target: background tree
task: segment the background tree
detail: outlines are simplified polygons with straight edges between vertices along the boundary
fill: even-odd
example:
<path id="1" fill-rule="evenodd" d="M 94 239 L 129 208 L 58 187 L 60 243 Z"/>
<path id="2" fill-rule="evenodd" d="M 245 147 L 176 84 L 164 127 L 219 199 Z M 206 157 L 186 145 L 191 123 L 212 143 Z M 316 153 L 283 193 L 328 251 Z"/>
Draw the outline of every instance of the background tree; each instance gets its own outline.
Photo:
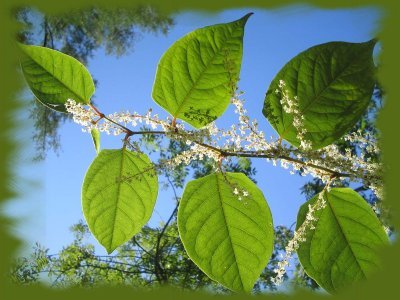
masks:
<path id="1" fill-rule="evenodd" d="M 23 26 L 17 38 L 21 43 L 39 45 L 57 50 L 74 57 L 84 64 L 87 65 L 97 49 L 103 48 L 107 55 L 121 56 L 133 51 L 134 45 L 140 38 L 142 33 L 166 34 L 174 23 L 171 17 L 163 14 L 151 6 L 143 5 L 135 8 L 121 9 L 109 9 L 98 7 L 94 7 L 56 15 L 46 15 L 26 6 L 15 11 L 16 18 Z M 33 141 L 36 147 L 36 160 L 41 160 L 45 158 L 47 151 L 52 150 L 57 153 L 61 146 L 58 131 L 59 127 L 69 118 L 68 114 L 60 113 L 41 105 L 33 99 L 30 103 L 30 117 L 34 123 Z"/>

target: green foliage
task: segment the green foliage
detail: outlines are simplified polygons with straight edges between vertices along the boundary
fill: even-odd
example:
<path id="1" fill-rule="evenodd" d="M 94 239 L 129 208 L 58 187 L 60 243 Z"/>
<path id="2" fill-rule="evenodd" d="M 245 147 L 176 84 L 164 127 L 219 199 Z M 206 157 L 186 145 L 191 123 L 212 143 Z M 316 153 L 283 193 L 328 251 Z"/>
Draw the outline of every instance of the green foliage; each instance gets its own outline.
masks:
<path id="1" fill-rule="evenodd" d="M 141 153 L 133 153 L 124 148 L 119 150 L 102 150 L 91 164 L 86 174 L 82 189 L 82 201 L 83 213 L 91 231 L 96 238 L 106 249 L 109 254 L 116 248 L 130 239 L 134 234 L 138 233 L 147 222 L 151 216 L 155 203 L 158 191 L 158 180 L 153 170 L 152 164 L 147 156 Z"/>
<path id="2" fill-rule="evenodd" d="M 189 182 L 186 186 L 178 211 L 178 225 L 181 238 L 187 252 L 191 258 L 208 276 L 234 291 L 251 291 L 261 272 L 270 258 L 273 248 L 273 232 L 272 217 L 264 196 L 254 183 L 241 173 L 217 173 Z M 249 196 L 243 196 L 243 200 L 239 200 L 235 192 L 238 188 L 245 191 Z"/>
<path id="3" fill-rule="evenodd" d="M 97 155 L 87 172 L 82 189 L 82 207 L 89 229 L 109 254 L 119 247 L 118 253 L 143 251 L 140 262 L 154 265 L 152 270 L 135 266 L 123 261 L 99 260 L 90 248 L 81 247 L 81 238 L 68 249 L 68 259 L 55 260 L 66 276 L 78 267 L 96 268 L 112 282 L 125 283 L 125 274 L 132 274 L 128 281 L 139 285 L 155 276 L 159 284 L 169 283 L 174 270 L 186 271 L 185 279 L 176 280 L 183 286 L 201 286 L 202 280 L 213 285 L 197 268 L 227 288 L 235 292 L 250 292 L 253 288 L 260 289 L 259 276 L 265 280 L 264 285 L 272 284 L 271 276 L 266 277 L 265 266 L 272 254 L 271 264 L 277 266 L 278 280 L 285 275 L 281 268 L 288 264 L 288 260 L 278 263 L 276 249 L 285 249 L 288 254 L 297 249 L 302 266 L 296 266 L 295 283 L 316 287 L 316 282 L 329 292 L 334 293 L 360 279 L 367 277 L 380 266 L 378 249 L 387 244 L 387 235 L 375 214 L 361 196 L 351 189 L 335 188 L 325 193 L 333 179 L 341 179 L 337 186 L 348 186 L 351 178 L 356 178 L 373 189 L 379 189 L 381 165 L 371 165 L 374 172 L 359 171 L 355 165 L 379 161 L 379 150 L 364 137 L 361 147 L 369 148 L 367 156 L 355 145 L 349 149 L 349 141 L 337 143 L 338 149 L 331 152 L 306 151 L 282 146 L 279 139 L 269 150 L 249 151 L 236 145 L 220 147 L 212 138 L 214 129 L 193 131 L 177 126 L 176 119 L 180 118 L 198 129 L 219 117 L 225 110 L 236 89 L 242 57 L 244 27 L 251 13 L 236 21 L 198 29 L 177 41 L 160 59 L 153 90 L 153 99 L 174 116 L 171 124 L 141 116 L 124 115 L 123 119 L 137 118 L 156 128 L 161 122 L 162 132 L 144 127 L 137 133 L 120 124 L 117 118 L 111 119 L 92 106 L 99 120 L 93 121 L 91 113 L 79 107 L 73 119 L 89 126 Z M 266 96 L 263 113 L 282 137 L 297 147 L 309 140 L 314 150 L 335 142 L 355 125 L 360 132 L 374 132 L 365 114 L 375 85 L 372 55 L 375 40 L 364 43 L 333 42 L 313 47 L 299 54 L 283 67 L 271 84 Z M 248 157 L 261 157 L 292 162 L 297 169 L 310 167 L 317 171 L 315 180 L 302 188 L 308 198 L 322 190 L 327 205 L 311 214 L 307 213 L 319 198 L 315 196 L 300 208 L 297 223 L 298 230 L 305 221 L 316 221 L 314 230 L 292 232 L 283 228 L 278 228 L 279 238 L 275 247 L 271 212 L 263 195 L 251 177 L 255 172 Z M 89 104 L 94 90 L 94 84 L 88 71 L 75 58 L 44 47 L 20 45 L 24 55 L 21 64 L 27 83 L 40 102 L 53 109 L 65 111 L 64 105 L 69 97 L 81 104 Z M 177 206 L 162 229 L 143 228 L 152 215 L 158 191 L 158 173 L 165 175 L 173 190 Z M 114 134 L 125 133 L 122 150 L 100 150 L 100 133 L 90 126 L 108 121 L 101 130 L 112 127 Z M 264 149 L 265 141 L 257 138 L 263 136 L 250 123 L 239 107 L 240 132 L 252 131 L 255 149 Z M 195 179 L 187 184 L 180 202 L 175 187 L 183 188 L 189 163 L 194 170 Z M 52 262 L 44 251 L 37 257 L 34 272 L 47 268 Z M 150 153 L 159 152 L 159 162 L 156 166 L 140 150 L 140 143 L 144 144 Z M 350 173 L 342 173 L 341 166 L 319 163 L 329 156 L 339 156 L 338 160 L 331 157 L 329 162 L 341 162 Z M 166 152 L 160 135 L 171 138 Z M 35 280 L 27 270 L 22 269 L 21 277 Z M 131 135 L 143 135 L 139 141 L 130 141 Z M 133 268 L 121 271 L 116 265 L 126 265 Z M 294 237 L 286 248 L 283 243 L 290 236 Z M 350 154 L 362 152 L 355 162 Z M 77 226 L 75 232 L 83 232 L 86 228 Z M 70 103 L 72 113 L 78 108 Z M 179 235 L 175 221 L 177 211 Z M 340 150 L 347 155 L 342 161 Z M 110 269 L 119 271 L 109 276 Z M 190 268 L 197 270 L 194 278 Z M 310 277 L 301 274 L 303 268 Z M 201 161 L 191 162 L 196 156 Z M 178 255 L 170 257 L 174 250 Z M 221 134 L 230 135 L 232 130 Z M 356 190 L 364 191 L 363 186 Z"/>
<path id="4" fill-rule="evenodd" d="M 295 146 L 299 146 L 300 142 L 297 136 L 297 130 L 293 123 L 293 113 L 286 113 L 281 102 L 282 94 L 279 87 L 280 80 L 284 81 L 291 99 L 297 96 L 299 115 L 304 116 L 304 126 L 307 131 L 304 139 L 311 141 L 313 150 L 330 144 L 338 139 L 351 129 L 361 117 L 370 103 L 375 82 L 374 76 L 375 70 L 372 54 L 376 41 L 373 40 L 363 43 L 332 42 L 312 47 L 299 54 L 287 63 L 278 73 L 270 85 L 265 98 L 263 113 L 280 136 Z"/>
<path id="5" fill-rule="evenodd" d="M 21 61 L 21 66 L 26 80 L 31 90 L 39 101 L 48 107 L 61 112 L 66 112 L 65 104 L 67 99 L 74 99 L 77 103 L 89 104 L 95 89 L 93 81 L 89 72 L 80 62 L 72 57 L 57 51 L 45 47 L 26 45 L 20 44 L 23 54 Z"/>
<path id="6" fill-rule="evenodd" d="M 100 133 L 98 129 L 95 128 L 91 130 L 91 134 L 94 146 L 95 149 L 97 154 L 100 152 Z"/>
<path id="7" fill-rule="evenodd" d="M 315 216 L 318 220 L 314 230 L 309 230 L 305 236 L 306 241 L 301 243 L 297 252 L 300 261 L 306 272 L 322 287 L 329 292 L 334 293 L 358 280 L 367 278 L 380 267 L 380 249 L 388 243 L 388 239 L 382 225 L 371 208 L 359 194 L 348 188 L 333 188 L 328 192 L 324 192 L 324 198 L 326 202 L 326 207 L 315 212 Z M 297 229 L 304 221 L 310 206 L 317 201 L 318 195 L 303 204 L 299 211 L 297 221 Z"/>
<path id="8" fill-rule="evenodd" d="M 239 20 L 229 23 L 210 26 L 195 30 L 174 43 L 164 54 L 160 61 L 158 66 L 152 94 L 154 100 L 174 117 L 185 121 L 196 128 L 200 128 L 213 121 L 224 112 L 234 91 L 239 77 L 242 55 L 244 27 L 247 20 L 251 14 L 248 14 Z"/>

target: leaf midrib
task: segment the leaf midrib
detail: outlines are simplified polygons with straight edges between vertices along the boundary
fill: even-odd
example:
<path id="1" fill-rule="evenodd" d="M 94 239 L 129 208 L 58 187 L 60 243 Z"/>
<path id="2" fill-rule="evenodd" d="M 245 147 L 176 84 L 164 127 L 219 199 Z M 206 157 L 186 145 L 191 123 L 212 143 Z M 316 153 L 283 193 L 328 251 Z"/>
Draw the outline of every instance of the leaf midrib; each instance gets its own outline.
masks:
<path id="1" fill-rule="evenodd" d="M 118 210 L 120 199 L 120 195 L 122 183 L 120 180 L 122 176 L 124 163 L 124 155 L 125 151 L 126 150 L 122 149 L 120 166 L 119 173 L 119 177 L 116 200 L 116 205 L 115 212 L 113 215 L 113 220 L 112 222 L 113 226 L 113 230 L 111 239 L 110 244 L 110 253 L 111 253 L 114 240 L 115 234 L 117 214 L 118 214 Z"/>
<path id="2" fill-rule="evenodd" d="M 216 174 L 216 179 L 218 194 L 219 201 L 226 226 L 228 233 L 229 237 L 229 241 L 231 245 L 232 250 L 234 255 L 236 268 L 237 268 L 239 275 L 240 282 L 243 289 L 244 289 L 241 272 L 237 262 L 238 262 L 237 257 L 233 243 L 231 237 L 231 235 L 227 221 L 226 215 L 221 195 L 221 190 L 219 180 L 219 176 L 220 175 Z"/>
<path id="3" fill-rule="evenodd" d="M 229 37 L 222 43 L 221 47 L 217 49 L 217 50 L 212 57 L 205 67 L 201 72 L 199 76 L 195 81 L 190 89 L 182 101 L 179 105 L 174 115 L 174 118 L 178 118 L 180 113 L 185 106 L 188 99 L 195 88 L 195 87 L 202 78 L 208 68 L 213 61 L 214 61 L 218 54 L 220 54 L 225 45 L 226 45 L 227 41 L 231 40 L 232 36 L 233 36 L 233 32 L 237 30 L 237 28 L 233 29 Z"/>
<path id="4" fill-rule="evenodd" d="M 329 199 L 328 194 L 327 192 L 326 195 L 327 201 L 335 219 L 340 229 L 340 232 L 347 244 L 350 249 L 350 251 L 352 254 L 359 267 L 364 278 L 366 278 L 366 277 L 365 273 L 358 260 L 356 255 L 355 254 L 350 242 L 346 235 L 340 222 L 339 223 L 339 218 L 336 213 Z M 335 289 L 335 285 L 334 285 L 332 280 L 332 276 L 330 276 L 332 284 L 332 285 Z M 342 198 L 336 197 L 340 199 Z"/>

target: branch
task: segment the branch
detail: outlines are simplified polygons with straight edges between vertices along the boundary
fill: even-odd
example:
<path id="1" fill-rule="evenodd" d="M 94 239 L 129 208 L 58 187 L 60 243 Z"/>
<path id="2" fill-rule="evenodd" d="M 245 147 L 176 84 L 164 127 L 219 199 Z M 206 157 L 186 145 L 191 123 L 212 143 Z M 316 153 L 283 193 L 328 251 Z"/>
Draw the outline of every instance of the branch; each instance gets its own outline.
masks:
<path id="1" fill-rule="evenodd" d="M 137 242 L 135 237 L 136 236 L 132 237 L 132 241 L 143 251 L 150 256 L 152 256 L 152 254 L 142 247 L 139 243 L 140 242 Z"/>
<path id="2" fill-rule="evenodd" d="M 366 187 L 362 185 L 363 186 L 360 186 L 354 189 L 354 191 L 359 192 L 365 191 L 369 189 L 367 188 Z"/>
<path id="3" fill-rule="evenodd" d="M 45 16 L 43 24 L 44 30 L 44 36 L 43 43 L 43 47 L 46 47 L 47 46 L 48 32 L 48 28 L 47 30 L 48 24 L 47 19 Z"/>
<path id="4" fill-rule="evenodd" d="M 193 139 L 192 142 L 196 144 L 211 150 L 217 153 L 222 157 L 237 157 L 258 158 L 279 159 L 288 161 L 294 163 L 313 168 L 327 173 L 331 178 L 350 177 L 353 175 L 351 174 L 338 172 L 334 170 L 328 168 L 304 161 L 285 155 L 281 155 L 274 153 L 267 152 L 247 151 L 241 151 L 235 152 L 228 149 L 222 149 Z M 133 131 L 126 127 L 111 119 L 107 117 L 95 107 L 91 104 L 88 104 L 100 118 L 103 118 L 117 126 L 121 128 L 126 134 L 125 141 L 129 136 L 138 135 L 153 135 L 157 134 L 166 136 L 172 139 L 176 139 L 185 138 L 190 139 L 190 134 L 185 133 L 185 134 L 182 133 L 175 127 L 173 131 Z"/>
<path id="5" fill-rule="evenodd" d="M 178 209 L 178 204 L 179 204 L 177 195 L 176 190 L 173 184 L 168 175 L 166 175 L 166 177 L 169 183 L 172 188 L 174 195 L 175 198 L 177 202 L 175 207 L 172 213 L 159 234 L 157 239 L 155 257 L 155 273 L 160 282 L 161 281 L 165 282 L 168 280 L 167 279 L 164 274 L 164 270 L 161 265 L 159 260 L 160 256 L 160 253 L 163 247 L 160 248 L 160 243 L 163 236 L 168 226 L 172 220 Z M 160 273 L 157 271 L 161 271 Z"/>

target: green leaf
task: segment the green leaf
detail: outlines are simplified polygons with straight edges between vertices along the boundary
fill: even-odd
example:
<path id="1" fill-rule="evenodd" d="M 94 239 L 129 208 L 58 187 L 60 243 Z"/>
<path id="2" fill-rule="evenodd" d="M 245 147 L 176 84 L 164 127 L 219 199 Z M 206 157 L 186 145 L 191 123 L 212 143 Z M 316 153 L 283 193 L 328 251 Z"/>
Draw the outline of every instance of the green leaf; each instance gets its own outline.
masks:
<path id="1" fill-rule="evenodd" d="M 55 50 L 44 47 L 20 44 L 23 54 L 21 60 L 21 65 L 24 76 L 32 92 L 40 102 L 48 107 L 61 112 L 67 112 L 64 105 L 69 98 L 74 100 L 78 103 L 85 104 L 90 104 L 90 99 L 96 89 L 90 74 L 83 64 L 74 58 Z"/>
<path id="2" fill-rule="evenodd" d="M 210 26 L 195 30 L 177 41 L 163 54 L 158 66 L 152 96 L 155 101 L 175 118 L 182 119 L 196 128 L 200 128 L 213 121 L 223 114 L 230 102 L 230 98 L 235 90 L 240 71 L 242 55 L 244 28 L 246 21 L 252 13 L 250 13 L 239 20 L 229 23 Z"/>
<path id="3" fill-rule="evenodd" d="M 265 267 L 271 255 L 273 247 L 274 232 L 271 213 L 266 201 L 261 191 L 251 180 L 241 173 L 226 173 L 225 176 L 219 172 L 199 179 L 189 182 L 185 188 L 178 211 L 178 226 L 182 242 L 188 255 L 198 267 L 212 279 L 217 281 L 226 287 L 236 292 L 245 291 L 251 291 L 260 274 Z M 239 194 L 243 195 L 243 191 L 249 192 L 249 196 L 240 198 L 234 194 L 235 188 L 239 190 Z"/>
<path id="4" fill-rule="evenodd" d="M 388 238 L 379 220 L 371 208 L 359 194 L 348 188 L 332 188 L 329 192 L 325 192 L 324 196 L 326 203 L 326 207 L 313 213 L 317 219 L 314 230 L 309 230 L 306 235 L 306 241 L 301 243 L 297 252 L 299 259 L 307 274 L 311 277 L 323 288 L 331 293 L 335 293 L 341 289 L 346 287 L 359 280 L 367 278 L 380 267 L 380 249 L 388 243 Z M 315 196 L 300 207 L 297 219 L 297 228 L 304 222 L 309 206 L 314 204 L 318 196 Z"/>
<path id="5" fill-rule="evenodd" d="M 280 101 L 282 97 L 282 92 L 276 93 L 279 88 L 279 81 L 283 80 L 286 84 L 285 88 L 292 100 L 297 95 L 299 115 L 304 116 L 304 126 L 307 131 L 305 139 L 312 142 L 312 149 L 317 149 L 332 143 L 341 137 L 355 125 L 367 108 L 372 96 L 375 81 L 374 76 L 375 68 L 372 53 L 376 41 L 373 40 L 363 43 L 332 42 L 312 47 L 293 58 L 280 70 L 270 85 L 265 98 L 263 113 L 280 136 L 293 145 L 299 146 L 300 142 L 296 136 L 298 131 L 293 125 L 293 113 L 285 112 Z"/>
<path id="6" fill-rule="evenodd" d="M 100 152 L 100 133 L 98 129 L 94 128 L 91 130 L 91 134 L 94 146 L 97 154 Z"/>
<path id="7" fill-rule="evenodd" d="M 132 152 L 125 149 L 117 150 L 102 150 L 94 160 L 87 171 L 83 184 L 82 191 L 82 205 L 84 215 L 90 230 L 96 238 L 106 249 L 109 254 L 118 247 L 130 239 L 146 224 L 151 216 L 157 196 L 158 190 L 158 180 L 151 162 L 145 154 Z"/>

